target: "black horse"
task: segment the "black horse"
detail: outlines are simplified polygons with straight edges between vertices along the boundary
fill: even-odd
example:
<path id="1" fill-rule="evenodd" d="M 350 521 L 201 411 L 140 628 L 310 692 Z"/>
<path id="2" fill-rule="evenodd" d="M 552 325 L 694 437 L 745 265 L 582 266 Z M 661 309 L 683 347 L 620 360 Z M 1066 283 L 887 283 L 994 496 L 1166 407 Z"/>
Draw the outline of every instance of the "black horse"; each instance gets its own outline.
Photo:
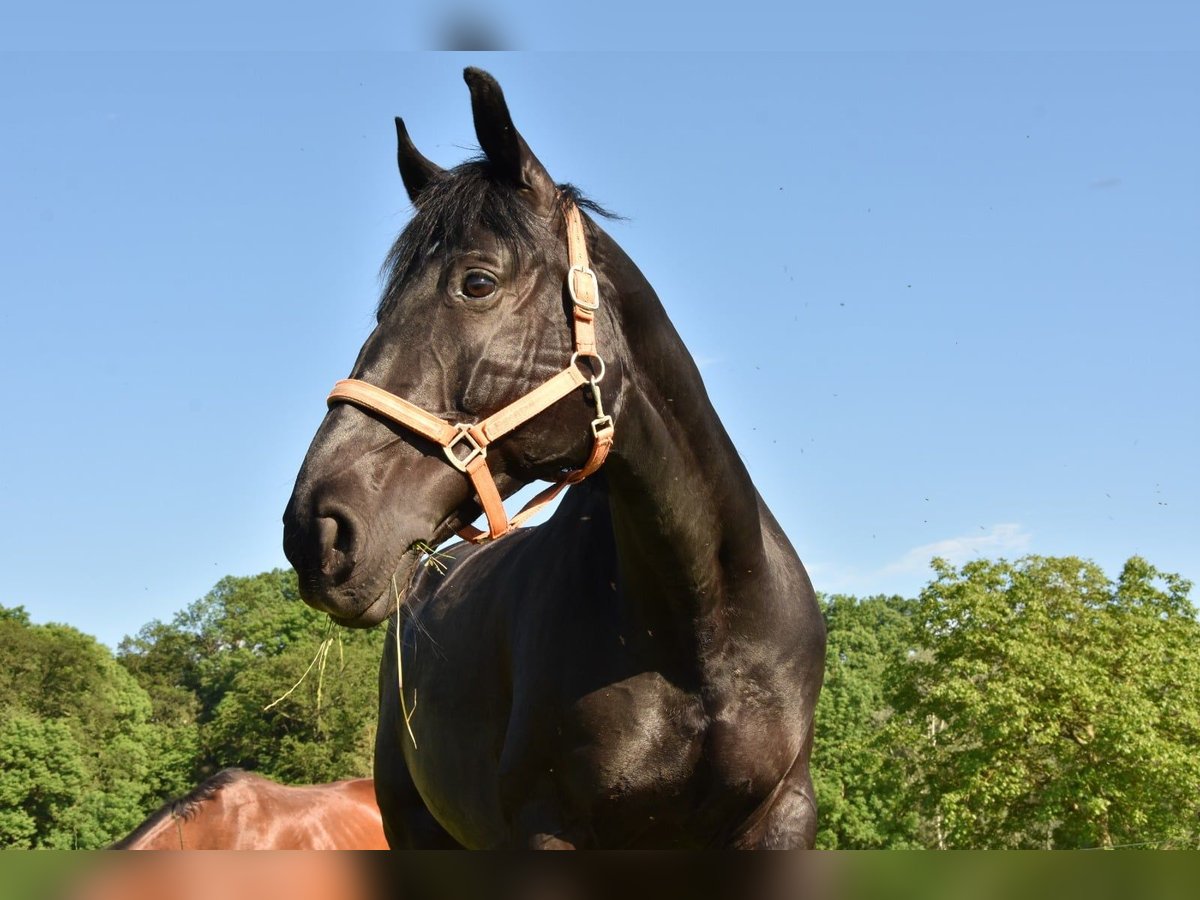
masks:
<path id="1" fill-rule="evenodd" d="M 377 323 L 312 442 L 284 517 L 284 545 L 307 603 L 351 627 L 370 627 L 393 615 L 402 635 L 402 661 L 391 630 L 383 659 L 375 779 L 386 831 L 393 846 L 542 847 L 805 847 L 813 844 L 817 812 L 808 769 L 826 635 L 806 571 L 754 485 L 707 397 L 699 373 L 648 282 L 615 242 L 578 208 L 601 212 L 568 185 L 556 185 L 513 126 L 500 86 L 486 72 L 465 70 L 482 157 L 444 171 L 418 153 L 398 118 L 400 173 L 417 212 L 391 252 Z M 534 480 L 560 480 L 566 471 L 573 484 L 549 522 L 481 543 L 459 543 L 431 557 L 427 553 L 476 518 L 492 490 L 506 497 Z M 506 528 L 493 506 L 488 516 L 493 538 Z M 594 470 L 610 439 L 613 446 L 604 467 Z"/>

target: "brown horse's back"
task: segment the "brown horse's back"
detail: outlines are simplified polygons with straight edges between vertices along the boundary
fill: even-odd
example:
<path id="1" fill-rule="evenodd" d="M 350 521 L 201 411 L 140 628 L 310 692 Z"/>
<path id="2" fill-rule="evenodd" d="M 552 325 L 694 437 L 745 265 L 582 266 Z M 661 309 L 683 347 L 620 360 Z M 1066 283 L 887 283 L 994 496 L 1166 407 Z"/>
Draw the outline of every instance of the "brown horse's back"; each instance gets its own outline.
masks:
<path id="1" fill-rule="evenodd" d="M 215 776 L 180 801 L 167 805 L 117 845 L 117 849 L 335 850 L 340 849 L 388 849 L 383 830 L 372 779 L 360 779 L 305 786 L 282 785 L 255 774 L 231 770 Z"/>
<path id="2" fill-rule="evenodd" d="M 374 783 L 370 778 L 291 789 L 280 785 L 272 785 L 275 789 L 289 792 L 279 800 L 283 808 L 290 807 L 289 826 L 281 831 L 277 845 L 289 849 L 389 849 L 383 830 L 380 812 L 375 798 Z"/>

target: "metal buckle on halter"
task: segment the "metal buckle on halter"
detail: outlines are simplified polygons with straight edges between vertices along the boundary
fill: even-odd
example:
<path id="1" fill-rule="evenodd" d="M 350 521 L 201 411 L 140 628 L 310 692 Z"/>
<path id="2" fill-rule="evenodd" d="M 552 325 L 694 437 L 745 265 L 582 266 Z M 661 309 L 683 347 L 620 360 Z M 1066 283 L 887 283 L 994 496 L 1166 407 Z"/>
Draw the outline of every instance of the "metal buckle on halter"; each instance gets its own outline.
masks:
<path id="1" fill-rule="evenodd" d="M 603 374 L 603 368 L 600 377 L 594 378 L 589 382 L 592 392 L 597 417 L 591 421 L 591 427 L 594 439 L 600 440 L 602 434 L 611 433 L 615 427 L 611 416 L 605 413 L 598 383 Z M 600 364 L 603 367 L 603 359 Z"/>
<path id="2" fill-rule="evenodd" d="M 459 433 L 447 444 L 443 448 L 444 453 L 451 464 L 461 472 L 466 473 L 468 464 L 478 457 L 486 457 L 486 447 L 480 445 L 469 430 L 472 426 L 464 423 L 459 423 L 454 426 Z M 459 457 L 455 451 L 456 446 L 464 439 L 469 446 L 468 453 L 463 457 Z"/>
<path id="3" fill-rule="evenodd" d="M 590 311 L 598 310 L 600 303 L 600 293 L 598 279 L 595 272 L 590 267 L 578 264 L 570 265 L 567 278 L 567 288 L 572 301 L 579 308 Z M 575 272 L 592 278 L 594 290 L 595 301 L 590 304 L 581 300 L 576 293 L 574 276 Z"/>

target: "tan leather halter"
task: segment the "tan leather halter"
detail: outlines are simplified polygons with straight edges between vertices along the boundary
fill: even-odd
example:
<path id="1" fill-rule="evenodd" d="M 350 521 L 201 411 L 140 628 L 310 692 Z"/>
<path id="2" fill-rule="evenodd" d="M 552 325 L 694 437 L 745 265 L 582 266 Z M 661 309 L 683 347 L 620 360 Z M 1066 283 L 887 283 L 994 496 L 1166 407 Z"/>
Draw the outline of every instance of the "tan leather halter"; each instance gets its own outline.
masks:
<path id="1" fill-rule="evenodd" d="M 566 220 L 569 268 L 566 283 L 572 301 L 575 350 L 566 368 L 533 390 L 478 423 L 450 423 L 385 390 L 357 379 L 338 380 L 327 399 L 327 403 L 348 402 L 372 411 L 440 445 L 449 463 L 469 477 L 489 525 L 487 533 L 468 525 L 457 532 L 463 539 L 478 542 L 497 538 L 515 529 L 550 502 L 566 486 L 584 480 L 602 465 L 613 442 L 614 428 L 612 418 L 604 413 L 598 384 L 604 376 L 605 365 L 596 348 L 594 321 L 600 303 L 597 274 L 590 268 L 581 214 L 575 204 L 565 200 L 563 207 Z M 511 521 L 507 518 L 499 492 L 486 461 L 488 446 L 585 384 L 591 387 L 597 414 L 591 423 L 593 447 L 585 464 L 533 498 Z M 599 373 L 586 377 L 576 364 L 579 357 L 592 357 L 599 366 Z"/>

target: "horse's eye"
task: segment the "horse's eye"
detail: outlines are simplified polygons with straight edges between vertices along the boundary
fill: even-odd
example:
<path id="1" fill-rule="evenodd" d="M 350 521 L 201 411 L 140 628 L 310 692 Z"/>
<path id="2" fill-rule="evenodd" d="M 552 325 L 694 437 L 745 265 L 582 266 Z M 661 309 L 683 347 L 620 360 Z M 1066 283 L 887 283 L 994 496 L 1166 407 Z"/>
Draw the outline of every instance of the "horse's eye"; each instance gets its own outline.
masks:
<path id="1" fill-rule="evenodd" d="M 473 299 L 483 299 L 492 295 L 497 287 L 497 282 L 491 275 L 481 271 L 471 271 L 466 274 L 462 285 L 461 292 L 465 297 Z"/>

